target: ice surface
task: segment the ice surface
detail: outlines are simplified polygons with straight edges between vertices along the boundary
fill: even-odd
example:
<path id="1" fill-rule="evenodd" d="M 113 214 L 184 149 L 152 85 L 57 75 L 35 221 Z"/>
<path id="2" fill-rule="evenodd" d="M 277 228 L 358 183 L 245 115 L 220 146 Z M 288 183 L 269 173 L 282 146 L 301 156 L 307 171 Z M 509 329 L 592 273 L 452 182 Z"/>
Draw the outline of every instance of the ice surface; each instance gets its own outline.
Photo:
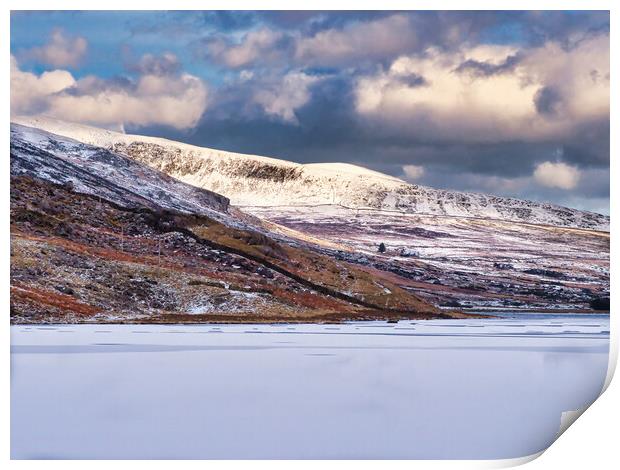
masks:
<path id="1" fill-rule="evenodd" d="M 524 315 L 488 320 L 453 320 L 349 323 L 341 325 L 70 325 L 12 326 L 11 441 L 12 458 L 187 458 L 509 458 L 532 454 L 550 445 L 559 429 L 561 412 L 582 407 L 597 399 L 606 376 L 609 338 L 609 317 L 604 315 Z"/>

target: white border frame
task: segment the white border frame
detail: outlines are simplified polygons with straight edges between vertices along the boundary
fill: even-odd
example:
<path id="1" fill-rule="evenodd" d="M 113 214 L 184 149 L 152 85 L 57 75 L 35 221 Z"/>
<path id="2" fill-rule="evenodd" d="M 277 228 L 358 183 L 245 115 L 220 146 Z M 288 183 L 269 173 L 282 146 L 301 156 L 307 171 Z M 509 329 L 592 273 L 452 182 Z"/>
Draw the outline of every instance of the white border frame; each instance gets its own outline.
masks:
<path id="1" fill-rule="evenodd" d="M 360 2 L 337 0 L 301 0 L 293 3 L 281 0 L 248 1 L 244 0 L 215 1 L 179 0 L 175 1 L 155 0 L 144 2 L 132 0 L 94 0 L 87 2 L 76 0 L 58 0 L 54 2 L 39 0 L 7 0 L 2 14 L 1 22 L 4 39 L 0 42 L 5 63 L 5 71 L 2 75 L 4 102 L 2 113 L 6 127 L 1 134 L 2 149 L 9 149 L 10 96 L 9 73 L 10 44 L 8 38 L 10 27 L 10 10 L 91 9 L 98 10 L 244 10 L 294 9 L 301 10 L 347 10 L 351 9 L 396 10 L 611 10 L 612 38 L 615 34 L 615 2 L 598 0 L 567 0 L 559 1 L 539 0 L 505 1 L 471 0 L 466 2 L 455 0 L 416 1 L 386 0 L 379 2 Z M 523 464 L 536 459 L 529 468 L 560 467 L 564 470 L 581 469 L 586 465 L 596 469 L 615 468 L 619 462 L 616 432 L 620 415 L 620 386 L 614 382 L 607 390 L 617 363 L 618 349 L 618 317 L 612 313 L 609 367 L 604 394 L 583 415 L 576 426 L 572 426 L 545 452 L 517 459 L 486 461 L 380 461 L 379 466 L 394 468 L 437 468 L 441 469 L 502 468 Z M 202 468 L 206 465 L 223 469 L 237 468 L 242 465 L 258 469 L 311 468 L 316 467 L 317 461 L 258 461 L 246 460 L 242 461 L 150 461 L 115 461 L 114 465 L 120 468 L 147 468 L 151 470 L 173 465 L 177 468 Z M 10 332 L 7 311 L 4 318 L 7 326 L 0 331 L 1 343 L 4 347 L 0 392 L 0 414 L 3 418 L 0 427 L 0 457 L 8 462 L 10 458 L 9 438 L 10 434 Z M 611 86 L 611 182 L 610 211 L 612 228 L 618 214 L 618 187 L 613 184 L 618 178 L 619 167 L 614 158 L 618 149 L 616 136 L 620 135 L 615 113 L 618 103 L 617 86 Z M 11 461 L 10 466 L 17 468 L 33 468 L 41 466 L 64 470 L 82 468 L 87 464 L 88 468 L 101 469 L 109 467 L 107 461 Z M 8 229 L 1 232 L 3 267 L 0 288 L 3 304 L 8 308 L 9 300 L 10 239 Z M 319 464 L 328 468 L 375 468 L 377 461 L 323 461 Z M 612 41 L 610 54 L 612 83 L 619 77 L 617 50 Z M 3 222 L 9 224 L 9 183 L 4 187 Z M 616 278 L 618 255 L 613 243 L 611 249 L 611 280 Z M 9 159 L 6 153 L 0 171 L 4 182 L 9 182 Z M 612 289 L 612 311 L 615 303 Z"/>

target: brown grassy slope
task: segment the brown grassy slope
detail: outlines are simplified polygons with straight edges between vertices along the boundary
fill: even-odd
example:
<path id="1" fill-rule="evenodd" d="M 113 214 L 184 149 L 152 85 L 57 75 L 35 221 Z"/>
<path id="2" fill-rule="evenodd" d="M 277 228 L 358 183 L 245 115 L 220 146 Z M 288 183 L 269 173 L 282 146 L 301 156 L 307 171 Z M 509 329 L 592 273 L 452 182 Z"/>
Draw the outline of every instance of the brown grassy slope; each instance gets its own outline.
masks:
<path id="1" fill-rule="evenodd" d="M 165 211 L 157 212 L 147 209 L 131 210 L 36 179 L 22 176 L 11 179 L 11 278 L 13 290 L 11 300 L 11 317 L 14 322 L 43 321 L 130 321 L 145 322 L 212 321 L 331 321 L 353 318 L 425 318 L 438 316 L 437 309 L 394 285 L 364 271 L 318 254 L 276 243 L 261 234 L 231 228 L 209 219 Z"/>
<path id="2" fill-rule="evenodd" d="M 357 266 L 310 251 L 276 242 L 261 234 L 245 230 L 233 230 L 218 223 L 194 224 L 187 227 L 199 236 L 264 263 L 281 270 L 297 280 L 323 292 L 366 307 L 385 310 L 438 313 L 438 309 L 383 277 L 372 274 Z"/>

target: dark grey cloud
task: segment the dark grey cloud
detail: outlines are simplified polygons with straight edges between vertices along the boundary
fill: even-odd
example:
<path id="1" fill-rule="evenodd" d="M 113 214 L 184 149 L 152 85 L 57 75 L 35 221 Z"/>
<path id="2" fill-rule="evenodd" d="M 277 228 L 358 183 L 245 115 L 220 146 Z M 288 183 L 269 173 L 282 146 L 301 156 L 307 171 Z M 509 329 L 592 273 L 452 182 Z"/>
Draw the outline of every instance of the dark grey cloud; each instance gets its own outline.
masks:
<path id="1" fill-rule="evenodd" d="M 88 96 L 104 90 L 115 92 L 131 92 L 135 91 L 136 85 L 136 81 L 124 76 L 115 76 L 105 79 L 98 78 L 93 76 L 90 76 L 76 82 L 75 85 L 63 91 L 66 95 L 75 96 Z"/>
<path id="2" fill-rule="evenodd" d="M 432 187 L 470 192 L 484 193 L 553 203 L 606 214 L 609 214 L 610 175 L 608 169 L 586 170 L 580 171 L 580 178 L 577 186 L 569 192 L 556 188 L 542 187 L 526 176 L 511 178 L 495 176 L 484 176 L 474 172 L 466 172 L 448 168 L 431 168 L 426 169 L 422 177 L 414 182 Z"/>
<path id="3" fill-rule="evenodd" d="M 397 11 L 372 11 L 354 10 L 346 11 L 294 10 L 292 11 L 265 11 L 257 12 L 257 18 L 263 23 L 272 27 L 288 31 L 294 31 L 306 36 L 315 34 L 320 31 L 332 28 L 341 28 L 350 23 L 369 21 L 386 17 L 400 12 Z"/>
<path id="4" fill-rule="evenodd" d="M 406 75 L 401 75 L 400 82 L 411 88 L 427 85 L 428 83 L 427 79 L 421 75 L 414 73 Z"/>
<path id="5" fill-rule="evenodd" d="M 562 159 L 566 162 L 589 168 L 609 168 L 610 160 L 610 123 L 609 118 L 582 123 L 573 134 L 560 141 Z"/>
<path id="6" fill-rule="evenodd" d="M 562 98 L 560 92 L 552 86 L 544 86 L 536 94 L 534 98 L 534 102 L 536 110 L 540 114 L 553 116 L 559 113 L 559 109 L 562 102 Z"/>
<path id="7" fill-rule="evenodd" d="M 514 54 L 507 57 L 505 60 L 498 64 L 487 62 L 478 61 L 471 59 L 468 60 L 459 65 L 454 71 L 458 73 L 464 73 L 476 76 L 484 76 L 486 77 L 512 71 L 521 60 L 521 54 Z"/>

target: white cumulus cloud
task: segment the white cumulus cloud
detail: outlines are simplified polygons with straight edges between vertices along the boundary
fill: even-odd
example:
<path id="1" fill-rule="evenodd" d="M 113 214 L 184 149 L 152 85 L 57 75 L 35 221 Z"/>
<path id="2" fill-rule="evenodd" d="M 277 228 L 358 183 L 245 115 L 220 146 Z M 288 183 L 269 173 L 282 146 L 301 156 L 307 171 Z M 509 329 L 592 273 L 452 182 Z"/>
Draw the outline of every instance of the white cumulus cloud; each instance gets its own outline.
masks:
<path id="1" fill-rule="evenodd" d="M 56 70 L 43 72 L 41 75 L 20 71 L 15 57 L 11 56 L 11 72 L 10 76 L 11 98 L 11 114 L 33 114 L 44 111 L 47 107 L 49 98 L 57 94 L 74 86 L 76 82 L 71 73 L 64 70 Z"/>
<path id="2" fill-rule="evenodd" d="M 281 52 L 277 47 L 278 41 L 282 40 L 283 34 L 267 28 L 263 28 L 258 30 L 248 32 L 238 44 L 231 44 L 226 39 L 221 37 L 208 41 L 206 45 L 209 57 L 231 68 L 236 68 L 248 66 L 259 60 L 263 63 L 279 57 Z"/>
<path id="3" fill-rule="evenodd" d="M 334 65 L 338 66 L 344 63 L 352 63 L 364 59 L 378 60 L 388 55 L 398 54 L 418 43 L 416 33 L 407 15 L 396 14 L 391 16 L 370 21 L 353 23 L 342 29 L 329 29 L 318 32 L 315 36 L 299 38 L 295 47 L 295 59 L 301 63 L 309 64 Z"/>
<path id="4" fill-rule="evenodd" d="M 575 128 L 585 121 L 608 118 L 609 112 L 609 36 L 602 34 L 583 38 L 568 49 L 551 41 L 541 47 L 525 50 L 499 45 L 467 47 L 453 53 L 431 48 L 421 55 L 403 56 L 394 61 L 388 69 L 360 77 L 354 87 L 355 109 L 360 116 L 376 125 L 385 126 L 405 134 L 416 133 L 439 139 L 456 139 L 467 142 L 490 142 L 514 139 L 532 140 L 571 135 Z"/>
<path id="5" fill-rule="evenodd" d="M 24 57 L 30 59 L 55 67 L 74 67 L 78 65 L 87 52 L 88 44 L 85 38 L 78 36 L 70 36 L 63 30 L 58 28 L 53 30 L 48 43 L 42 46 L 31 48 L 24 52 Z"/>
<path id="6" fill-rule="evenodd" d="M 543 186 L 553 188 L 558 188 L 566 190 L 572 189 L 576 187 L 581 176 L 578 168 L 566 164 L 561 162 L 551 162 L 547 161 L 540 164 L 535 168 L 533 175 L 536 182 Z"/>
<path id="7" fill-rule="evenodd" d="M 265 113 L 279 118 L 284 121 L 294 123 L 298 122 L 294 111 L 306 104 L 311 99 L 311 94 L 309 89 L 312 84 L 316 82 L 320 78 L 308 75 L 302 72 L 289 72 L 279 81 L 266 85 L 265 88 L 259 89 L 254 93 L 253 101 L 262 107 Z"/>
<path id="8" fill-rule="evenodd" d="M 40 75 L 20 70 L 17 61 L 11 57 L 11 115 L 29 115 L 44 114 L 64 120 L 111 127 L 162 125 L 166 125 L 179 129 L 194 127 L 207 107 L 208 91 L 206 84 L 199 78 L 186 73 L 178 73 L 162 75 L 158 71 L 151 70 L 135 79 L 107 80 L 89 76 L 77 80 L 67 70 L 57 70 L 45 72 Z"/>

